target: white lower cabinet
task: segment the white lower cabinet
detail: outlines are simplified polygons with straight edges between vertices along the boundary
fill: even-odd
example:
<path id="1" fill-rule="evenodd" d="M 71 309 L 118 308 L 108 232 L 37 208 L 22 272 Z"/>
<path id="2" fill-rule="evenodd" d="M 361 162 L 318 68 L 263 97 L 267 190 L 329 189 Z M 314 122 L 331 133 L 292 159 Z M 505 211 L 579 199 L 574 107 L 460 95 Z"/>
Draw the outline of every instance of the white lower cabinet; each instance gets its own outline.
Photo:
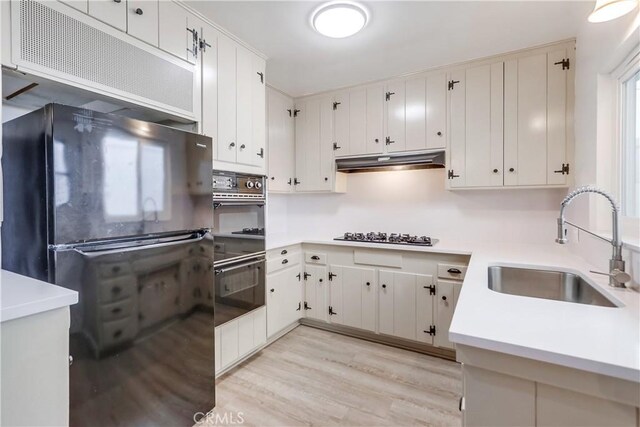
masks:
<path id="1" fill-rule="evenodd" d="M 448 333 L 453 317 L 455 307 L 456 307 L 461 285 L 461 282 L 446 280 L 438 280 L 436 285 L 435 306 L 435 323 L 441 331 L 434 336 L 434 344 L 439 347 L 445 347 L 453 349 L 454 345 L 448 338 Z"/>
<path id="2" fill-rule="evenodd" d="M 305 264 L 304 273 L 304 301 L 303 303 L 304 317 L 324 321 L 328 321 L 327 281 L 327 267 L 314 265 Z"/>
<path id="3" fill-rule="evenodd" d="M 329 289 L 330 299 L 329 320 L 334 323 L 375 332 L 376 306 L 376 292 L 375 269 L 335 265 L 331 265 L 329 273 Z"/>
<path id="4" fill-rule="evenodd" d="M 215 352 L 215 368 L 216 374 L 227 369 L 246 356 L 258 348 L 266 343 L 266 307 L 261 307 L 215 328 L 214 336 Z"/>
<path id="5" fill-rule="evenodd" d="M 267 275 L 267 336 L 270 338 L 287 327 L 297 322 L 302 314 L 302 289 L 300 268 L 299 264 Z M 290 259 L 284 257 L 281 262 Z"/>

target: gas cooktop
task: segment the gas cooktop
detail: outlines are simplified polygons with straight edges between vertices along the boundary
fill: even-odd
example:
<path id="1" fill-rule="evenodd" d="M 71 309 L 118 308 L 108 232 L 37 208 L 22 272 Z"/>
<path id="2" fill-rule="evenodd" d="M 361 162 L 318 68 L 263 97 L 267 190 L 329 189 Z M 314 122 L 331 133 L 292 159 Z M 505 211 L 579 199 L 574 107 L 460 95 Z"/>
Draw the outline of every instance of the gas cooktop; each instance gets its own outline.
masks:
<path id="1" fill-rule="evenodd" d="M 240 231 L 236 231 L 232 232 L 232 234 L 236 234 L 255 235 L 262 235 L 266 234 L 264 228 L 244 228 Z"/>
<path id="2" fill-rule="evenodd" d="M 390 234 L 377 232 L 361 233 L 352 233 L 348 232 L 341 236 L 336 238 L 333 240 L 344 241 L 349 241 L 373 243 L 391 244 L 395 244 L 417 246 L 432 246 L 439 241 L 438 240 L 425 236 L 419 236 L 407 234 L 392 233 Z"/>

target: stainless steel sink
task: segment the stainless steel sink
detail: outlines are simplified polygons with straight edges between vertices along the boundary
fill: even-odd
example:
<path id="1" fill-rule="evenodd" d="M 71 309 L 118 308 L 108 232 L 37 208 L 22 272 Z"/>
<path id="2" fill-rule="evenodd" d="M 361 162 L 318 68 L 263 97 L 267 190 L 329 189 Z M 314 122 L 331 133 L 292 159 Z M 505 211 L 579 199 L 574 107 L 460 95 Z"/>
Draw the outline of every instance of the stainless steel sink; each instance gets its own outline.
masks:
<path id="1" fill-rule="evenodd" d="M 489 288 L 494 291 L 506 294 L 578 303 L 608 307 L 615 307 L 617 306 L 579 275 L 559 271 L 498 266 L 490 266 L 488 270 Z"/>

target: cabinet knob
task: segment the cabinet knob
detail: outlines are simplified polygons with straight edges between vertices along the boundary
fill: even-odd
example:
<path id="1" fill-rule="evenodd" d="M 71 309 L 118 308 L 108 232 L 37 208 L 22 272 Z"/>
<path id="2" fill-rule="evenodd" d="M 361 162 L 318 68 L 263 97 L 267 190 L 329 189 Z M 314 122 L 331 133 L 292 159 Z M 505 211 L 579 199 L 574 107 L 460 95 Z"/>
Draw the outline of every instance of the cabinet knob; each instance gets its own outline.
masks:
<path id="1" fill-rule="evenodd" d="M 273 180 L 276 178 L 272 176 L 270 179 Z"/>
<path id="2" fill-rule="evenodd" d="M 139 15 L 143 15 L 143 10 L 141 8 L 137 8 L 135 11 L 136 14 Z"/>
<path id="3" fill-rule="evenodd" d="M 438 131 L 437 134 L 438 136 L 442 136 L 442 132 L 440 131 Z"/>
<path id="4" fill-rule="evenodd" d="M 445 301 L 447 300 L 447 297 L 446 296 L 442 296 L 442 300 Z"/>
<path id="5" fill-rule="evenodd" d="M 328 181 L 328 177 L 326 177 L 324 179 L 326 183 Z"/>
<path id="6" fill-rule="evenodd" d="M 281 255 L 285 255 L 289 252 L 286 250 L 282 250 L 281 253 Z"/>
<path id="7" fill-rule="evenodd" d="M 379 139 L 377 138 L 373 141 L 375 141 L 375 143 L 379 143 Z"/>
<path id="8" fill-rule="evenodd" d="M 498 169 L 493 169 L 493 173 L 496 174 L 498 173 Z"/>
<path id="9" fill-rule="evenodd" d="M 116 3 L 121 3 L 121 0 L 112 0 Z"/>
<path id="10" fill-rule="evenodd" d="M 320 277 L 319 282 L 322 283 L 323 281 L 322 277 L 321 279 Z"/>
<path id="11" fill-rule="evenodd" d="M 246 148 L 246 145 L 245 144 L 241 144 L 239 148 L 241 149 L 239 150 L 242 150 Z"/>
<path id="12" fill-rule="evenodd" d="M 366 286 L 370 286 L 370 282 L 366 282 Z"/>
<path id="13" fill-rule="evenodd" d="M 272 293 L 276 290 L 273 288 L 269 290 L 271 291 L 270 292 Z"/>
<path id="14" fill-rule="evenodd" d="M 231 142 L 229 145 L 230 148 L 236 147 L 234 146 L 236 145 L 235 142 Z"/>
<path id="15" fill-rule="evenodd" d="M 515 169 L 513 168 L 509 168 L 509 172 L 515 172 Z"/>
<path id="16" fill-rule="evenodd" d="M 384 289 L 386 289 L 386 284 L 383 284 L 382 287 Z"/>

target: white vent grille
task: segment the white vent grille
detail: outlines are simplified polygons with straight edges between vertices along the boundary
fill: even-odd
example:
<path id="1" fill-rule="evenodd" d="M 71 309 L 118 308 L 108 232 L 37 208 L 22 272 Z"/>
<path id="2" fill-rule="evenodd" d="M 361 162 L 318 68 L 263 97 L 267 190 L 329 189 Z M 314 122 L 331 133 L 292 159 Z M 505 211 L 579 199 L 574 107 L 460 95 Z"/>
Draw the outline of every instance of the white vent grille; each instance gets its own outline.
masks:
<path id="1" fill-rule="evenodd" d="M 78 78 L 129 93 L 149 100 L 189 112 L 193 112 L 193 72 L 161 58 L 109 34 L 35 1 L 29 0 L 20 0 L 20 59 L 27 62 Z"/>

